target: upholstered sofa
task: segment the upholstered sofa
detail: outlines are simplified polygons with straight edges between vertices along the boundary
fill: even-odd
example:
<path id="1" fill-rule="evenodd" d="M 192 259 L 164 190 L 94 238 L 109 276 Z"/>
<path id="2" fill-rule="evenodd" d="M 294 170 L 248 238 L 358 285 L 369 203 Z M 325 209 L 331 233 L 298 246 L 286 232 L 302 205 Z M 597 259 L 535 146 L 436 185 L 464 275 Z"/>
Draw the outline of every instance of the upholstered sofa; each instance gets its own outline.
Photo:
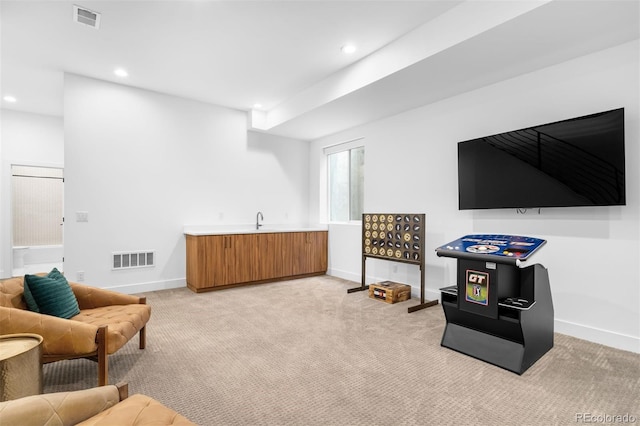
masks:
<path id="1" fill-rule="evenodd" d="M 32 311 L 27 308 L 24 292 L 24 277 L 17 277 L 0 281 L 0 334 L 33 333 L 43 336 L 43 364 L 66 359 L 87 358 L 98 362 L 98 386 L 108 384 L 108 355 L 115 353 L 137 334 L 139 334 L 139 347 L 144 350 L 146 343 L 146 325 L 150 318 L 151 309 L 146 303 L 146 298 L 123 294 L 108 290 L 72 282 L 68 282 L 77 300 L 79 313 L 67 319 Z"/>
<path id="2" fill-rule="evenodd" d="M 0 425 L 41 426 L 69 426 L 74 425 L 93 426 L 162 425 L 174 425 L 179 426 L 196 425 L 185 417 L 148 396 L 137 394 L 128 397 L 128 386 L 122 383 L 117 385 L 109 385 L 77 391 L 63 392 L 29 396 L 14 400 L 0 402 Z"/>

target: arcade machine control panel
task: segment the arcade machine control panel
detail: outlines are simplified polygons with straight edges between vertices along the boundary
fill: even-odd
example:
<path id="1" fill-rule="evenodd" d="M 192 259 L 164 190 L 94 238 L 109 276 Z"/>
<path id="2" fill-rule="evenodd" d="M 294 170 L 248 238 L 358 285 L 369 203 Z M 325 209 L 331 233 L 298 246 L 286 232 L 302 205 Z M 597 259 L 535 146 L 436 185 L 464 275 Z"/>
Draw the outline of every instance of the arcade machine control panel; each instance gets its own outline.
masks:
<path id="1" fill-rule="evenodd" d="M 546 240 L 531 237 L 521 236 L 490 234 L 475 234 L 465 236 L 458 239 L 436 249 L 438 256 L 479 259 L 476 255 L 485 255 L 486 258 L 496 262 L 514 264 L 518 265 L 529 258 L 546 243 Z"/>

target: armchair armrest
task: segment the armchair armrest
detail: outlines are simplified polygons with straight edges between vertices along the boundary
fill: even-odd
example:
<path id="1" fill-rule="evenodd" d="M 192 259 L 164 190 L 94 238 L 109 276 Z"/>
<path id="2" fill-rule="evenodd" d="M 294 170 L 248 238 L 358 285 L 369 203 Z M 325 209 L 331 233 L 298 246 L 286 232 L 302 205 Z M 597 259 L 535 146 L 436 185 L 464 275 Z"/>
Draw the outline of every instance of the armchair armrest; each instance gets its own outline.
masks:
<path id="1" fill-rule="evenodd" d="M 17 308 L 0 307 L 0 334 L 27 333 L 32 333 L 40 335 L 44 338 L 43 355 L 80 355 L 94 353 L 97 349 L 96 337 L 99 326 L 37 313 Z"/>
<path id="2" fill-rule="evenodd" d="M 12 425 L 39 426 L 47 424 L 75 425 L 117 404 L 122 398 L 120 391 L 120 385 L 107 385 L 83 390 L 36 395 L 0 403 L 0 424 Z"/>
<path id="3" fill-rule="evenodd" d="M 90 309 L 107 306 L 117 305 L 140 304 L 146 304 L 146 298 L 121 293 L 101 288 L 70 282 L 70 285 L 77 299 L 80 309 Z"/>

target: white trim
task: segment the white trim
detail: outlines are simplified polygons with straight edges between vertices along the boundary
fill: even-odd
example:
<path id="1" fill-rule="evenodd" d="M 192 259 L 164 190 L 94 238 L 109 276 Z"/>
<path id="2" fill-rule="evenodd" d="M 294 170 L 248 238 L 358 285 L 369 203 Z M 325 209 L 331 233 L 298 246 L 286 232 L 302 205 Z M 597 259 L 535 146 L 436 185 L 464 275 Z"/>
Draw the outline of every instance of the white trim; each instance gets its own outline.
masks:
<path id="1" fill-rule="evenodd" d="M 64 165 L 61 163 L 57 163 L 41 162 L 35 161 L 21 160 L 7 159 L 5 162 L 9 168 L 8 172 L 11 177 L 11 166 L 33 167 L 48 168 L 53 168 L 64 169 Z"/>
<path id="2" fill-rule="evenodd" d="M 581 339 L 611 347 L 636 353 L 640 353 L 640 338 L 582 325 L 563 320 L 556 319 L 554 323 L 556 333 L 564 334 Z M 169 280 L 132 284 L 110 287 L 105 288 L 127 294 L 136 294 L 161 290 L 186 287 L 186 278 L 180 278 Z M 361 276 L 347 271 L 333 269 L 329 269 L 326 274 L 328 275 L 354 282 L 354 287 L 358 285 L 361 281 Z M 430 300 L 440 300 L 440 290 L 425 289 L 425 299 Z M 419 298 L 419 288 L 412 286 L 412 298 Z M 367 277 L 367 282 L 377 282 L 385 279 L 380 278 Z"/>
<path id="3" fill-rule="evenodd" d="M 332 221 L 325 223 L 328 225 L 339 225 L 346 226 L 344 225 L 351 226 L 362 226 L 362 221 L 363 220 L 359 219 L 358 220 L 340 221 Z"/>
<path id="4" fill-rule="evenodd" d="M 326 219 L 329 224 L 338 223 L 343 223 L 355 221 L 351 219 L 347 221 L 331 221 L 331 191 L 329 187 L 331 179 L 331 174 L 329 164 L 327 160 L 329 156 L 339 153 L 348 152 L 349 158 L 348 172 L 349 186 L 348 213 L 350 217 L 352 213 L 351 198 L 351 182 L 352 178 L 351 161 L 351 151 L 357 149 L 362 148 L 364 153 L 365 148 L 366 148 L 364 143 L 360 143 L 365 137 L 360 137 L 347 142 L 332 145 L 324 148 L 323 151 L 323 155 L 325 159 L 325 164 L 327 180 L 326 181 L 326 204 L 325 208 L 326 212 Z"/>
<path id="5" fill-rule="evenodd" d="M 323 153 L 325 155 L 331 154 L 359 147 L 364 146 L 364 142 L 359 142 L 365 139 L 363 135 L 362 137 L 358 137 L 350 140 L 329 145 L 322 147 Z"/>
<path id="6" fill-rule="evenodd" d="M 137 283 L 108 287 L 104 287 L 106 289 L 126 294 L 136 294 L 154 291 L 177 288 L 186 287 L 186 278 L 178 278 L 169 280 L 157 281 L 142 283 Z"/>
<path id="7" fill-rule="evenodd" d="M 587 326 L 570 322 L 565 320 L 555 319 L 555 332 L 572 336 L 577 338 L 631 352 L 640 353 L 640 337 L 632 336 L 619 333 L 594 327 Z"/>
<path id="8" fill-rule="evenodd" d="M 346 280 L 351 281 L 353 281 L 356 285 L 360 283 L 361 283 L 361 276 L 348 271 L 333 269 L 329 268 L 326 273 L 327 275 L 332 276 Z"/>
<path id="9" fill-rule="evenodd" d="M 576 338 L 619 349 L 636 353 L 640 353 L 640 337 L 623 334 L 570 322 L 565 320 L 555 319 L 554 324 L 554 332 L 571 336 Z M 354 287 L 361 283 L 361 276 L 348 271 L 333 269 L 327 269 L 327 275 L 333 276 L 354 282 Z M 425 288 L 425 299 L 430 300 L 441 300 L 441 291 Z M 412 298 L 420 298 L 419 287 L 418 287 L 412 285 Z M 367 276 L 366 281 L 368 283 L 378 282 L 385 279 Z"/>

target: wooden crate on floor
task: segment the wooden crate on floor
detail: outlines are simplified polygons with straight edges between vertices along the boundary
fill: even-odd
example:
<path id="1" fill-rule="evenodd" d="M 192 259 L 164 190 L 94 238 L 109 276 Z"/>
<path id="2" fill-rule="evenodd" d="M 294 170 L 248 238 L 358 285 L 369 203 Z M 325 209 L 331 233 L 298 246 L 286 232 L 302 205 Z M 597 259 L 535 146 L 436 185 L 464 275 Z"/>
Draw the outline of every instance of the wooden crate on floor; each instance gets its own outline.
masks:
<path id="1" fill-rule="evenodd" d="M 408 300 L 411 298 L 411 286 L 409 285 L 397 283 L 389 281 L 385 281 L 369 285 L 369 297 L 372 298 L 381 300 L 391 304 Z"/>

